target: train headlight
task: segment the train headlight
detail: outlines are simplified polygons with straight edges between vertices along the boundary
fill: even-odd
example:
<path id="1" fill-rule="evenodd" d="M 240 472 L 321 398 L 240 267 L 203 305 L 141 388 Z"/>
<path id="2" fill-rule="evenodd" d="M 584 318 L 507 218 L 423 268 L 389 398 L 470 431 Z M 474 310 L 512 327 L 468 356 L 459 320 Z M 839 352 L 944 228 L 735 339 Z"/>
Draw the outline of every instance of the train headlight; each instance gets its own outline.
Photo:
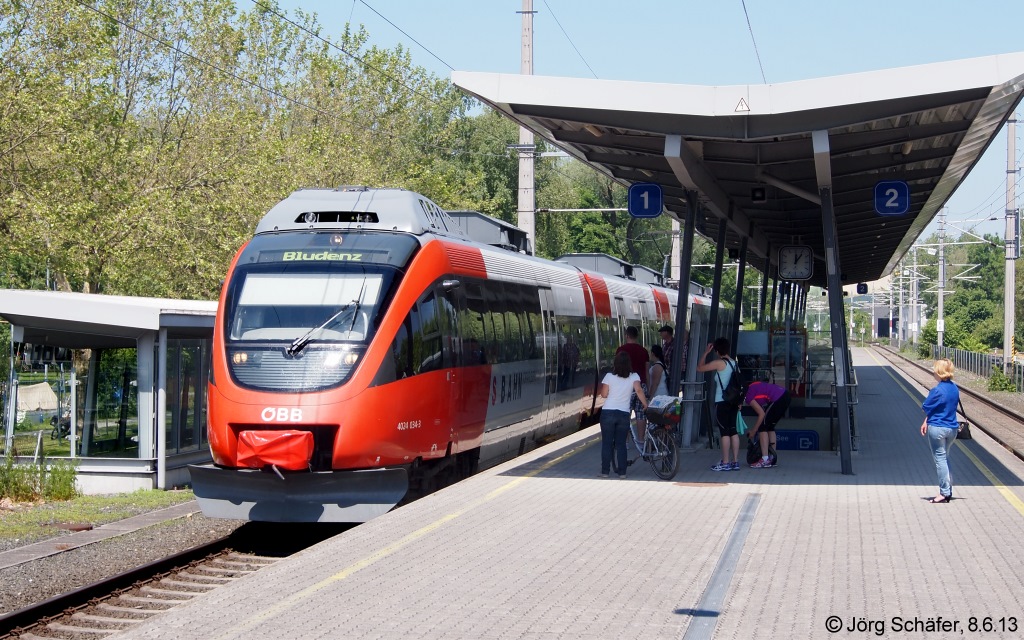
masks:
<path id="1" fill-rule="evenodd" d="M 348 351 L 331 351 L 324 357 L 323 364 L 324 368 L 333 368 L 341 366 L 352 367 L 357 363 L 359 356 L 358 352 Z"/>
<path id="2" fill-rule="evenodd" d="M 238 365 L 242 365 L 247 363 L 248 359 L 248 353 L 244 352 L 237 352 L 232 355 L 232 360 L 234 364 Z"/>

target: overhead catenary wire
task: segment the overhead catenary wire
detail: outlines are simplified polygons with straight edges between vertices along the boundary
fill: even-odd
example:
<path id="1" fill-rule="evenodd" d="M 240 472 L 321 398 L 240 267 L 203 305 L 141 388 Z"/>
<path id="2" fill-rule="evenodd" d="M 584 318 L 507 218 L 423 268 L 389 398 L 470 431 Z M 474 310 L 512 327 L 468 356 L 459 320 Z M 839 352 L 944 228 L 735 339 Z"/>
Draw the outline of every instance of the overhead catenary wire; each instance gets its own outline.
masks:
<path id="1" fill-rule="evenodd" d="M 547 8 L 555 22 L 565 36 L 569 43 L 573 48 L 584 64 L 588 68 L 595 79 L 599 78 L 572 40 L 546 0 L 543 0 L 544 4 Z"/>
<path id="2" fill-rule="evenodd" d="M 745 0 L 741 0 L 742 5 L 747 24 L 753 44 L 754 50 L 758 63 L 764 84 L 768 84 L 766 78 L 754 35 L 747 8 L 745 4 Z"/>
<path id="3" fill-rule="evenodd" d="M 358 1 L 369 9 L 415 43 L 450 70 L 454 71 L 454 67 L 446 62 L 432 51 L 399 27 L 393 22 L 363 0 Z"/>

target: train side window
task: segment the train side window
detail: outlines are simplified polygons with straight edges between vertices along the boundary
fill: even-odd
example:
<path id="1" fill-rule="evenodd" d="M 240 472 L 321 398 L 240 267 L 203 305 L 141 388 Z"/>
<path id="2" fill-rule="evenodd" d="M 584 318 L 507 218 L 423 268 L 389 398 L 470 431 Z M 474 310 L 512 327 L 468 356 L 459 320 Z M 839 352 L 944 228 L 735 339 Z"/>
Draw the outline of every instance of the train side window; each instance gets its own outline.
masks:
<path id="1" fill-rule="evenodd" d="M 486 349 L 491 331 L 486 327 L 490 319 L 487 305 L 480 282 L 466 279 L 462 288 L 464 292 L 464 305 L 461 309 L 459 323 L 463 345 L 464 365 L 469 366 L 488 363 Z"/>
<path id="2" fill-rule="evenodd" d="M 418 327 L 414 324 L 412 336 L 413 344 L 413 365 L 417 374 L 437 370 L 443 367 L 443 338 L 435 293 L 431 291 L 419 301 Z"/>
<path id="3" fill-rule="evenodd" d="M 455 305 L 452 298 L 457 294 L 453 293 L 446 294 L 439 291 L 437 295 L 438 327 L 441 334 L 442 344 L 442 366 L 446 368 L 452 367 L 462 363 L 462 350 L 461 345 L 457 339 L 458 334 L 457 327 L 457 314 Z"/>
<path id="4" fill-rule="evenodd" d="M 508 358 L 506 351 L 507 336 L 504 318 L 504 311 L 506 304 L 501 283 L 497 281 L 487 281 L 485 285 L 485 296 L 489 312 L 488 315 L 491 334 L 486 346 L 489 363 L 496 364 L 507 362 Z"/>
<path id="5" fill-rule="evenodd" d="M 538 338 L 541 334 L 541 316 L 539 290 L 534 287 L 522 285 L 520 289 L 520 302 L 519 307 L 521 314 L 521 326 L 525 343 L 525 349 L 524 358 L 529 359 L 542 358 Z"/>
<path id="6" fill-rule="evenodd" d="M 517 287 L 506 285 L 506 299 L 508 303 L 504 315 L 507 337 L 507 356 L 510 361 L 524 360 L 525 355 L 524 340 L 520 322 L 521 318 L 518 308 L 519 298 L 516 291 Z"/>
<path id="7" fill-rule="evenodd" d="M 416 313 L 415 309 L 406 318 L 400 326 L 396 333 L 396 336 L 391 348 L 395 372 L 395 378 L 400 379 L 413 375 L 412 358 L 412 344 L 410 339 L 413 313 Z"/>

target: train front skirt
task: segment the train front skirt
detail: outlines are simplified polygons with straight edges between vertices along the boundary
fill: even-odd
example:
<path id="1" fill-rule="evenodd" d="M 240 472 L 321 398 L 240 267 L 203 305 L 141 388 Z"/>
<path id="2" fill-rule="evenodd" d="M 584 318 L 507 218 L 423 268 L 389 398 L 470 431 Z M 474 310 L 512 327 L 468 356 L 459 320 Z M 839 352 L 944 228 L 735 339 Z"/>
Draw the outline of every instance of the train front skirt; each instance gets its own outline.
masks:
<path id="1" fill-rule="evenodd" d="M 394 468 L 348 471 L 288 473 L 280 475 L 273 472 L 250 469 L 227 469 L 209 465 L 189 465 L 193 491 L 204 514 L 209 517 L 275 522 L 334 522 L 355 523 L 364 522 L 390 511 L 408 492 L 408 474 L 405 468 Z"/>

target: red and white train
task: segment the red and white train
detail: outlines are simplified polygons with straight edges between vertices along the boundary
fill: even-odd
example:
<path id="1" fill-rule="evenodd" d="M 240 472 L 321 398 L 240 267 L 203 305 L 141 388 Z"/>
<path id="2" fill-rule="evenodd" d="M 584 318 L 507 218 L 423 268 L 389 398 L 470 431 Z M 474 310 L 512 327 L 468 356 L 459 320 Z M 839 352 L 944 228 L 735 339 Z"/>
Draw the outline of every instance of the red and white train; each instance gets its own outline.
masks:
<path id="1" fill-rule="evenodd" d="M 502 461 L 595 421 L 602 402 L 596 392 L 600 373 L 608 370 L 627 323 L 639 326 L 648 340 L 654 340 L 659 326 L 674 319 L 678 291 L 592 272 L 469 240 L 452 217 L 424 196 L 402 189 L 301 189 L 274 207 L 259 224 L 254 237 L 237 253 L 222 290 L 213 339 L 213 360 L 208 393 L 208 431 L 214 464 L 191 467 L 193 488 L 205 514 L 216 517 L 293 522 L 362 522 L 388 511 L 405 497 Z M 708 298 L 690 293 L 688 303 L 710 305 Z"/>

